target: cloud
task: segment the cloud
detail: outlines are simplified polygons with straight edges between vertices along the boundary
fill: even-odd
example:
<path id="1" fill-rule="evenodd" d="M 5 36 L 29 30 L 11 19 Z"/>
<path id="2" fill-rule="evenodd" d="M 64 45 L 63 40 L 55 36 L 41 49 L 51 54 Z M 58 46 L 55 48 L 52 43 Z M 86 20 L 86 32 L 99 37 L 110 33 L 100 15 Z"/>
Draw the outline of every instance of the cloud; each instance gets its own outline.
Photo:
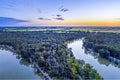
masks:
<path id="1" fill-rule="evenodd" d="M 63 8 L 59 11 L 64 12 L 66 12 L 70 10 L 68 9 Z"/>
<path id="2" fill-rule="evenodd" d="M 65 19 L 61 16 L 63 15 L 58 14 L 55 16 L 56 17 L 52 19 L 60 20 L 64 20 Z"/>
<path id="3" fill-rule="evenodd" d="M 59 7 L 58 10 L 62 11 L 60 12 L 66 12 L 70 10 L 66 8 L 65 9 L 63 5 Z"/>
<path id="4" fill-rule="evenodd" d="M 37 11 L 40 13 L 42 13 L 42 12 L 38 7 Z"/>
<path id="5" fill-rule="evenodd" d="M 6 10 L 10 10 L 15 11 L 16 10 L 15 5 L 16 7 L 15 3 L 16 2 L 12 0 L 6 1 L 2 0 L 4 1 L 1 1 L 0 6 L 1 4 L 0 8 Z M 4 4 L 3 5 L 3 3 L 4 3 Z"/>
<path id="6" fill-rule="evenodd" d="M 63 5 L 59 7 L 58 10 L 61 10 L 64 6 Z"/>
<path id="7" fill-rule="evenodd" d="M 48 20 L 48 21 L 52 19 L 46 18 L 41 17 L 37 19 L 42 20 Z"/>
<path id="8" fill-rule="evenodd" d="M 60 17 L 63 15 L 58 14 L 55 16 Z"/>
<path id="9" fill-rule="evenodd" d="M 57 17 L 59 18 L 55 18 L 53 19 L 60 20 L 65 20 L 61 17 Z"/>
<path id="10" fill-rule="evenodd" d="M 8 17 L 0 17 L 0 25 L 12 25 L 21 23 L 28 22 L 30 21 L 27 20 L 23 20 L 14 18 Z"/>

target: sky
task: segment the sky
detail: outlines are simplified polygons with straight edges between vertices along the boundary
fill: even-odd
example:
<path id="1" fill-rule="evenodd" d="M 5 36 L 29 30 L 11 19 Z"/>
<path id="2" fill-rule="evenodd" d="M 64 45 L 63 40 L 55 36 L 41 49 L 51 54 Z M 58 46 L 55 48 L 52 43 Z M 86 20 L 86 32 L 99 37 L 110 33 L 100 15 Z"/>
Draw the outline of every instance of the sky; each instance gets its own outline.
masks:
<path id="1" fill-rule="evenodd" d="M 120 26 L 120 0 L 0 0 L 0 26 L 14 26 L 12 25 L 18 26 L 22 26 L 20 25 L 27 26 L 39 26 L 43 25 L 52 26 L 73 26 Z"/>

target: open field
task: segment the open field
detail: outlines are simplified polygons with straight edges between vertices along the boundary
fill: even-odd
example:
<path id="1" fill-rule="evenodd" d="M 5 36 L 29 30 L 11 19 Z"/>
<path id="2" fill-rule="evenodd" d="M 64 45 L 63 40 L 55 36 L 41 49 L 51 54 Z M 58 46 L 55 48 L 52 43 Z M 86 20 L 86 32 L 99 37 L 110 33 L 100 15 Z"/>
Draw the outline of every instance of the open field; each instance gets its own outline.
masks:
<path id="1" fill-rule="evenodd" d="M 116 33 L 120 33 L 120 28 L 118 27 L 16 27 L 18 28 L 14 27 L 9 27 L 11 28 L 6 27 L 2 27 L 1 26 L 0 31 L 15 31 L 13 32 L 20 31 L 40 31 L 53 32 L 62 33 L 66 32 L 79 31 L 92 32 L 108 32 L 111 33 L 109 32 Z"/>

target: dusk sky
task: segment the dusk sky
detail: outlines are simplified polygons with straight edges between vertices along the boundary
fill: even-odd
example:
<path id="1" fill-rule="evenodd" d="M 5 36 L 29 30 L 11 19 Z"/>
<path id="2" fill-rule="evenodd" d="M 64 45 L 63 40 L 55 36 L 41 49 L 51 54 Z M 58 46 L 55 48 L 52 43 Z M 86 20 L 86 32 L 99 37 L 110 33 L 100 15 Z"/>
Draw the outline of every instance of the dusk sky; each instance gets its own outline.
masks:
<path id="1" fill-rule="evenodd" d="M 0 0 L 0 24 L 1 26 L 14 25 L 18 26 L 23 25 L 23 26 L 26 25 L 30 26 L 35 25 L 35 26 L 46 25 L 67 25 L 72 26 L 92 26 L 90 25 L 97 26 L 120 26 L 120 0 Z"/>

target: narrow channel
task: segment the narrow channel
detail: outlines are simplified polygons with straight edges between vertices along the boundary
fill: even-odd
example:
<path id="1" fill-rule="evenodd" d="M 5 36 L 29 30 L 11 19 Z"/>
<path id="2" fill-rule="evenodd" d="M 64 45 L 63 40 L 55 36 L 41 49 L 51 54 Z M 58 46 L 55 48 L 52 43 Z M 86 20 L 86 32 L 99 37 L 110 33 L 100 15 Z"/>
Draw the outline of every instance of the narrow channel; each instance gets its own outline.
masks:
<path id="1" fill-rule="evenodd" d="M 114 65 L 107 60 L 99 57 L 99 58 L 92 55 L 88 53 L 85 53 L 85 50 L 82 45 L 83 45 L 82 39 L 74 41 L 73 42 L 68 44 L 68 48 L 72 48 L 72 51 L 76 59 L 84 60 L 86 64 L 87 63 L 88 63 L 94 67 L 92 68 L 95 68 L 100 75 L 106 80 L 111 79 L 111 80 L 116 79 L 120 79 L 120 68 Z"/>

